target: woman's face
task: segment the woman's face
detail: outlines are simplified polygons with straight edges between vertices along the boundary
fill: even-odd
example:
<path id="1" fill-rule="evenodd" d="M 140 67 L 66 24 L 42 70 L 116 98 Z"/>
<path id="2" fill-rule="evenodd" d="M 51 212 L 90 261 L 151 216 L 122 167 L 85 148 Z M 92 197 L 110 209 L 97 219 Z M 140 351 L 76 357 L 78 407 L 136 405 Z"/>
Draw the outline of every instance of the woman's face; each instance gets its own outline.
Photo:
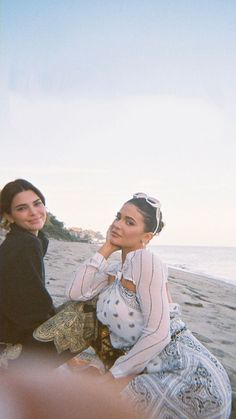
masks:
<path id="1" fill-rule="evenodd" d="M 14 223 L 32 233 L 37 235 L 38 231 L 42 229 L 46 221 L 46 217 L 47 215 L 45 207 L 40 198 L 31 190 L 21 192 L 17 193 L 14 197 L 11 204 L 11 214 L 6 214 L 6 217 L 10 223 Z"/>
<path id="2" fill-rule="evenodd" d="M 118 246 L 122 249 L 128 249 L 129 251 L 136 250 L 142 248 L 146 241 L 150 241 L 150 233 L 144 233 L 145 226 L 143 216 L 139 211 L 135 205 L 126 203 L 117 214 L 116 218 L 113 222 L 110 229 L 110 240 L 112 244 Z"/>

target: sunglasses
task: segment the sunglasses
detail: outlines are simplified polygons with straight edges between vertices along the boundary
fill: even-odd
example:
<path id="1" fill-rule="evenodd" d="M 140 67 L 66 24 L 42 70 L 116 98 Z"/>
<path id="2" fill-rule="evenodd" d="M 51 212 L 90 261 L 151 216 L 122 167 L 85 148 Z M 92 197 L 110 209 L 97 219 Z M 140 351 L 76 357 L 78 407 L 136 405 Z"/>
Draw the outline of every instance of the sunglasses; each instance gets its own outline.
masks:
<path id="1" fill-rule="evenodd" d="M 146 200 L 149 204 L 155 208 L 161 209 L 161 205 L 160 201 L 153 197 L 151 197 L 144 193 L 138 192 L 140 193 L 135 193 L 133 196 L 133 198 L 142 198 Z"/>
<path id="2" fill-rule="evenodd" d="M 156 219 L 157 223 L 154 233 L 153 231 L 153 235 L 155 235 L 157 231 L 159 225 L 160 219 L 160 211 L 161 205 L 160 201 L 153 197 L 151 197 L 144 193 L 140 192 L 133 194 L 133 198 L 140 199 L 138 198 L 142 198 L 145 199 L 147 203 L 151 205 L 152 207 L 156 208 Z"/>

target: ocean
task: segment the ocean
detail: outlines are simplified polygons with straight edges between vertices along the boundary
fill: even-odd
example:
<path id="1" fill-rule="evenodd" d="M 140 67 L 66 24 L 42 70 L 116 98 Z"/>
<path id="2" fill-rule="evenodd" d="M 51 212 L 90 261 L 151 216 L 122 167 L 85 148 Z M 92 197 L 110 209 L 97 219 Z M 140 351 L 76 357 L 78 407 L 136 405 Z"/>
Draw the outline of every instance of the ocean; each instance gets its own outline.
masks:
<path id="1" fill-rule="evenodd" d="M 163 262 L 173 267 L 208 276 L 228 282 L 236 285 L 236 247 L 223 247 L 179 246 L 150 246 L 149 247 L 153 252 L 157 253 Z"/>

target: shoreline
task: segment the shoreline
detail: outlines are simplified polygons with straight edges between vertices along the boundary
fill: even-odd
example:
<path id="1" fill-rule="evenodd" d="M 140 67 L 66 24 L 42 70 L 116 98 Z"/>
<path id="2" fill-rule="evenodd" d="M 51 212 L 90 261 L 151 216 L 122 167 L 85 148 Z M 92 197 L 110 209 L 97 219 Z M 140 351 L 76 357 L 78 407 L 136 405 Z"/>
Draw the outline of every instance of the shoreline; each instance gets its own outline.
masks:
<path id="1" fill-rule="evenodd" d="M 236 285 L 236 247 L 224 247 L 184 246 L 156 246 L 147 246 L 162 259 L 165 263 L 174 268 L 189 272 L 195 274 L 201 275 L 218 280 Z"/>
<path id="2" fill-rule="evenodd" d="M 186 277 L 190 275 L 192 277 L 199 278 L 199 280 L 203 280 L 203 278 L 207 278 L 208 281 L 216 284 L 217 282 L 230 285 L 231 286 L 236 288 L 236 282 L 230 279 L 213 275 L 206 272 L 200 272 L 183 268 L 180 268 L 176 266 L 167 264 L 169 271 L 175 271 L 177 275 L 179 271 L 182 277 Z"/>

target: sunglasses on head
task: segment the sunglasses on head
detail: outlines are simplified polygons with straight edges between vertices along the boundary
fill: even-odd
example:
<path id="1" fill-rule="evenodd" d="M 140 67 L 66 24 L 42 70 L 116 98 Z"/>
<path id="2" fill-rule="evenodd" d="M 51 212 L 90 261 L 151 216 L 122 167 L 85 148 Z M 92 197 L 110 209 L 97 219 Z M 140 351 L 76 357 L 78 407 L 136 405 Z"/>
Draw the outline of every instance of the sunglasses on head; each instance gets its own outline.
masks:
<path id="1" fill-rule="evenodd" d="M 160 201 L 153 197 L 151 197 L 144 193 L 140 192 L 133 194 L 133 198 L 140 199 L 138 198 L 142 198 L 145 199 L 147 203 L 151 205 L 152 207 L 156 208 L 156 220 L 157 222 L 156 227 L 153 233 L 153 235 L 155 235 L 158 229 L 160 220 L 160 211 L 161 205 Z"/>
<path id="2" fill-rule="evenodd" d="M 151 197 L 144 193 L 140 192 L 133 194 L 133 198 L 141 198 L 145 199 L 147 203 L 148 203 L 155 208 L 161 209 L 161 205 L 160 201 L 153 197 Z"/>

